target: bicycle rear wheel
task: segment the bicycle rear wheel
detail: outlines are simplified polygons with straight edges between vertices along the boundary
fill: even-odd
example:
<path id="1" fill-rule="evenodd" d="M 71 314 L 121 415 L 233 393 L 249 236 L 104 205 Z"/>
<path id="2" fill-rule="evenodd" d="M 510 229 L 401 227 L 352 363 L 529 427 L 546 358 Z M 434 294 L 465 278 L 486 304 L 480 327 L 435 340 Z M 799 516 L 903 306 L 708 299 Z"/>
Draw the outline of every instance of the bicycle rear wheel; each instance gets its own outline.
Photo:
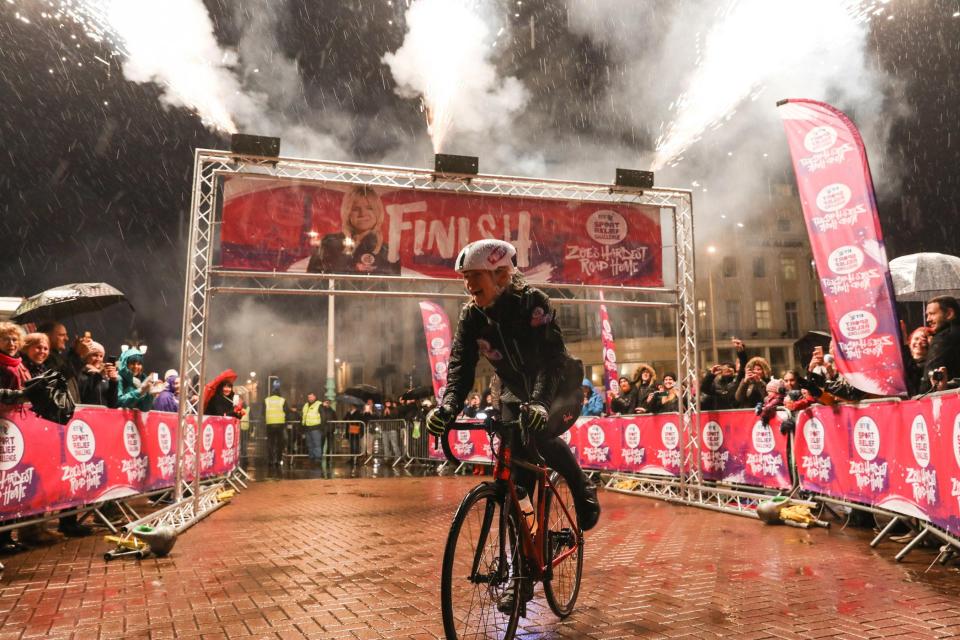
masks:
<path id="1" fill-rule="evenodd" d="M 448 536 L 443 559 L 441 581 L 441 605 L 445 633 L 448 640 L 467 638 L 496 638 L 511 639 L 515 634 L 520 612 L 519 584 L 522 568 L 516 530 L 511 514 L 503 512 L 504 506 L 493 485 L 484 483 L 471 490 L 463 500 L 455 516 Z"/>
<path id="2" fill-rule="evenodd" d="M 548 527 L 545 537 L 545 557 L 552 565 L 555 557 L 572 550 L 572 553 L 553 566 L 551 578 L 544 580 L 544 591 L 548 604 L 553 612 L 561 618 L 569 616 L 572 612 L 579 592 L 583 561 L 583 538 L 579 530 L 572 494 L 566 482 L 556 472 L 550 477 L 557 492 L 548 491 L 546 497 L 545 519 Z M 562 505 L 566 505 L 566 512 Z"/>

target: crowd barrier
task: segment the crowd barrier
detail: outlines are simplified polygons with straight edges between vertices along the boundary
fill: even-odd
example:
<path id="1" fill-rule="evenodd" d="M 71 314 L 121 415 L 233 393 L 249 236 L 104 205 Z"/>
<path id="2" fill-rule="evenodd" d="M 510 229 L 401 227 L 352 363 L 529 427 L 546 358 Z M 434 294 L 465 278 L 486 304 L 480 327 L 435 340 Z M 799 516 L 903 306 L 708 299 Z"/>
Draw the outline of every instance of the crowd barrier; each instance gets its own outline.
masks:
<path id="1" fill-rule="evenodd" d="M 405 456 L 406 421 L 399 419 L 386 419 L 370 420 L 366 425 L 365 440 L 365 463 L 375 458 L 381 458 L 395 464 L 402 460 Z"/>
<path id="2" fill-rule="evenodd" d="M 0 413 L 0 521 L 119 499 L 170 487 L 175 484 L 178 425 L 176 414 L 79 406 L 66 426 L 40 419 L 26 409 L 11 409 Z M 227 475 L 237 469 L 240 440 L 237 419 L 206 416 L 201 421 L 199 449 L 195 419 L 188 422 L 183 460 L 185 480 L 193 480 L 196 456 L 200 457 L 201 479 Z"/>

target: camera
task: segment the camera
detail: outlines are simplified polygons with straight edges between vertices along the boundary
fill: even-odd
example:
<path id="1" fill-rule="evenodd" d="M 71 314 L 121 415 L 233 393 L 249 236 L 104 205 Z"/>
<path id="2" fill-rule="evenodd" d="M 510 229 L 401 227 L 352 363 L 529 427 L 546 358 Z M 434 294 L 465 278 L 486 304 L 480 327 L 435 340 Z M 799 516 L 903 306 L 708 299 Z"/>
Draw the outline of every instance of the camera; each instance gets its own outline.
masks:
<path id="1" fill-rule="evenodd" d="M 945 376 L 943 372 L 939 370 L 935 370 L 930 373 L 930 377 L 932 381 L 936 382 L 940 382 L 944 380 Z"/>

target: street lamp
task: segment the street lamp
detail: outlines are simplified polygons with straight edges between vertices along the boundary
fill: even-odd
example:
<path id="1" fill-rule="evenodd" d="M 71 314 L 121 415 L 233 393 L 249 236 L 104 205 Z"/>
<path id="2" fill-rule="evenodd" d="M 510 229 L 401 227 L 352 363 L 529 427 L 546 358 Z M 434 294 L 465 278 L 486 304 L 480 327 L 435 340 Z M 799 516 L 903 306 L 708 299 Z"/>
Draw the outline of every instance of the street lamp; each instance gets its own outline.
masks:
<path id="1" fill-rule="evenodd" d="M 707 247 L 707 253 L 710 257 L 708 268 L 708 280 L 711 330 L 711 344 L 712 364 L 717 364 L 719 360 L 716 336 L 716 314 L 713 279 L 715 268 L 715 261 L 714 257 L 717 250 L 715 246 L 711 245 Z"/>

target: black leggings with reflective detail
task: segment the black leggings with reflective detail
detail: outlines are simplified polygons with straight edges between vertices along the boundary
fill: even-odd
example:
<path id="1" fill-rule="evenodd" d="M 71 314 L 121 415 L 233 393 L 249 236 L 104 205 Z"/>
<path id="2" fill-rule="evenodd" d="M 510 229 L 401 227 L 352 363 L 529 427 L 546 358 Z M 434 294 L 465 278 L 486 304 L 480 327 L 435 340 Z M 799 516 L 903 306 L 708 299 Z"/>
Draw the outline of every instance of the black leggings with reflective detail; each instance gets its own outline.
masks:
<path id="1" fill-rule="evenodd" d="M 535 434 L 535 441 L 540 454 L 548 466 L 558 472 L 566 481 L 575 496 L 582 497 L 588 482 L 586 477 L 569 447 L 560 437 L 565 432 L 574 424 L 579 416 L 583 401 L 583 391 L 578 387 L 571 392 L 556 397 L 549 412 L 546 427 Z M 515 420 L 518 416 L 520 403 L 510 394 L 505 393 L 501 400 L 502 418 L 505 422 Z M 528 494 L 532 491 L 535 479 L 533 472 L 517 468 L 515 482 L 526 489 Z M 522 452 L 521 459 L 528 460 L 532 457 L 525 452 L 519 442 L 514 442 L 514 455 Z"/>

